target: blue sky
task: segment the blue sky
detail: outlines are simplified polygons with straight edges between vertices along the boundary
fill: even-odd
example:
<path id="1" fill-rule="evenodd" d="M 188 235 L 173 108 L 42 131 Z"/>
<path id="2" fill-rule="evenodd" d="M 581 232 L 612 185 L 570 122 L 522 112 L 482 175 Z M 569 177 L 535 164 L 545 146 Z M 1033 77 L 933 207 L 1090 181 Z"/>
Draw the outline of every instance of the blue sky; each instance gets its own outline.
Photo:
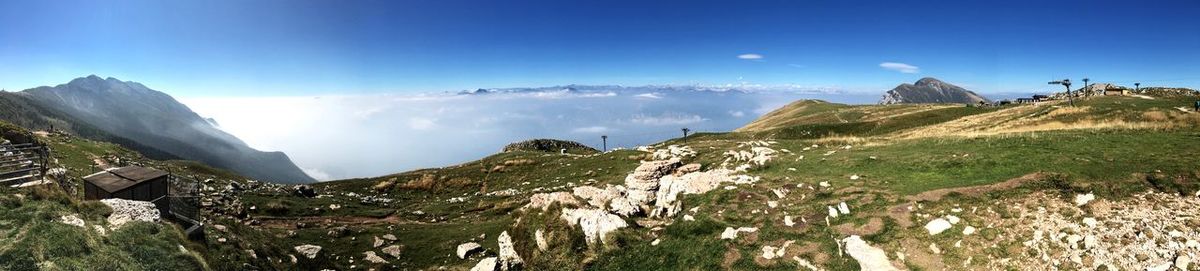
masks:
<path id="1" fill-rule="evenodd" d="M 67 82 L 72 78 L 93 74 L 141 82 L 176 96 L 281 96 L 396 93 L 571 84 L 789 84 L 881 93 L 897 84 L 929 75 L 985 93 L 1049 90 L 1045 80 L 1090 77 L 1097 81 L 1200 88 L 1200 1 L 604 1 L 1 1 L 0 7 L 0 88 L 15 90 Z"/>

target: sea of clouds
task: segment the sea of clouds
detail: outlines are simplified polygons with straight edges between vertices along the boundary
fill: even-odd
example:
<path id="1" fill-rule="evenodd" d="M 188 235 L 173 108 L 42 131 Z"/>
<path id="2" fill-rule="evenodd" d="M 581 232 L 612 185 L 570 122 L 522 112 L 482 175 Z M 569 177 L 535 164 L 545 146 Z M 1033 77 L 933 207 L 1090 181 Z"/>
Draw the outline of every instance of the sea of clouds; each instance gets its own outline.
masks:
<path id="1" fill-rule="evenodd" d="M 184 98 L 180 100 L 202 116 L 213 119 L 218 127 L 240 138 L 256 149 L 284 152 L 309 175 L 322 181 L 360 177 L 378 176 L 420 168 L 446 166 L 474 160 L 495 153 L 508 143 L 535 138 L 551 138 L 573 140 L 598 148 L 602 147 L 600 135 L 608 135 L 608 148 L 630 148 L 680 136 L 684 127 L 699 132 L 720 132 L 735 129 L 772 110 L 799 99 L 818 99 L 847 103 L 870 103 L 878 99 L 877 95 L 850 94 L 824 89 L 709 89 L 666 87 L 556 87 L 552 88 L 487 90 L 476 93 L 397 94 L 289 97 L 220 97 Z"/>

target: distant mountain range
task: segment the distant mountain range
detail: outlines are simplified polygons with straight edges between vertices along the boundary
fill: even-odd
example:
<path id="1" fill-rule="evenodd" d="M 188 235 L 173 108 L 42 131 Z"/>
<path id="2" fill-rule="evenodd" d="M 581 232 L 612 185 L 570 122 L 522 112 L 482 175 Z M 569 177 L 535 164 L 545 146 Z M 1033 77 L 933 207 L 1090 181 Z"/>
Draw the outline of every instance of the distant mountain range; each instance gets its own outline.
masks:
<path id="1" fill-rule="evenodd" d="M 315 181 L 298 167 L 283 152 L 264 152 L 253 149 L 239 139 L 217 128 L 214 121 L 203 118 L 167 94 L 148 88 L 140 83 L 123 81 L 111 77 L 106 79 L 93 75 L 52 87 L 45 86 L 17 92 L 0 92 L 0 104 L 5 107 L 0 112 L 0 118 L 31 129 L 57 129 L 71 132 L 89 138 L 117 143 L 157 159 L 182 159 L 199 161 L 215 167 L 226 169 L 257 179 L 280 183 L 310 183 Z"/>
<path id="2" fill-rule="evenodd" d="M 801 93 L 830 94 L 842 93 L 841 90 L 830 88 L 818 88 L 794 85 L 758 85 L 754 84 L 740 85 L 720 85 L 716 86 L 694 85 L 657 85 L 635 86 L 607 85 L 586 85 L 570 84 L 572 85 L 541 87 L 499 88 L 481 88 L 473 90 L 462 90 L 457 93 L 461 95 L 476 95 L 493 94 L 548 93 L 577 94 L 586 94 L 610 92 L 725 92 L 748 93 L 767 91 L 780 91 Z"/>
<path id="3" fill-rule="evenodd" d="M 919 80 L 913 84 L 904 83 L 888 91 L 879 102 L 879 104 L 923 103 L 956 103 L 975 104 L 980 102 L 991 103 L 988 99 L 969 90 L 930 77 L 926 77 Z"/>

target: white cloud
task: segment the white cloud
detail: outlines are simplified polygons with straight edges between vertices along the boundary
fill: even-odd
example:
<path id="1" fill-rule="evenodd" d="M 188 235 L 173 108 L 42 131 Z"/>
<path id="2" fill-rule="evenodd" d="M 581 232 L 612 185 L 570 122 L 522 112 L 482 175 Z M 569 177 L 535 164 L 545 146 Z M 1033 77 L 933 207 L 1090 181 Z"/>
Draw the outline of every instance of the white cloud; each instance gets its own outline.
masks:
<path id="1" fill-rule="evenodd" d="M 641 93 L 643 94 L 634 95 L 635 98 L 648 99 L 660 99 L 662 98 L 661 94 L 657 93 Z"/>
<path id="2" fill-rule="evenodd" d="M 635 115 L 631 120 L 631 122 L 644 125 L 660 126 L 663 125 L 681 125 L 697 123 L 709 120 L 698 115 L 675 113 L 664 113 L 657 116 L 646 115 L 642 114 Z"/>
<path id="3" fill-rule="evenodd" d="M 739 118 L 745 116 L 745 113 L 742 111 L 729 111 L 730 116 L 737 117 Z"/>
<path id="4" fill-rule="evenodd" d="M 803 68 L 807 67 L 805 65 L 797 64 L 787 64 L 788 66 L 796 68 Z"/>
<path id="5" fill-rule="evenodd" d="M 760 60 L 764 58 L 762 55 L 758 54 L 742 54 L 737 56 L 737 58 L 747 60 Z"/>
<path id="6" fill-rule="evenodd" d="M 428 130 L 433 128 L 436 124 L 435 120 L 427 118 L 413 117 L 408 120 L 408 125 L 411 129 L 418 130 Z"/>
<path id="7" fill-rule="evenodd" d="M 587 127 L 582 127 L 576 128 L 571 131 L 574 133 L 592 133 L 590 134 L 599 133 L 603 133 L 612 131 L 612 129 L 604 126 L 591 126 Z"/>
<path id="8" fill-rule="evenodd" d="M 333 179 L 331 175 L 319 169 L 313 168 L 301 168 L 301 170 L 309 176 L 319 181 L 328 181 Z"/>
<path id="9" fill-rule="evenodd" d="M 903 63 L 893 62 L 884 62 L 878 65 L 884 69 L 891 70 L 903 73 L 908 73 L 910 74 L 919 72 L 919 67 Z"/>

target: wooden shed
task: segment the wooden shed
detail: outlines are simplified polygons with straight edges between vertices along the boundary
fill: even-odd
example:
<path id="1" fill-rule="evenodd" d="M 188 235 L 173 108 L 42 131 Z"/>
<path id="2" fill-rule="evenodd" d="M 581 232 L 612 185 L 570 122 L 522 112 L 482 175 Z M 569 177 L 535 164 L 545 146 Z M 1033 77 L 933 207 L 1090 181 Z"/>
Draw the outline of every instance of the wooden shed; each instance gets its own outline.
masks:
<path id="1" fill-rule="evenodd" d="M 154 203 L 161 213 L 165 214 L 169 212 L 168 185 L 169 173 L 156 169 L 137 166 L 122 167 L 110 169 L 92 174 L 84 177 L 85 200 L 98 200 L 114 198 L 133 200 L 146 201 Z"/>

